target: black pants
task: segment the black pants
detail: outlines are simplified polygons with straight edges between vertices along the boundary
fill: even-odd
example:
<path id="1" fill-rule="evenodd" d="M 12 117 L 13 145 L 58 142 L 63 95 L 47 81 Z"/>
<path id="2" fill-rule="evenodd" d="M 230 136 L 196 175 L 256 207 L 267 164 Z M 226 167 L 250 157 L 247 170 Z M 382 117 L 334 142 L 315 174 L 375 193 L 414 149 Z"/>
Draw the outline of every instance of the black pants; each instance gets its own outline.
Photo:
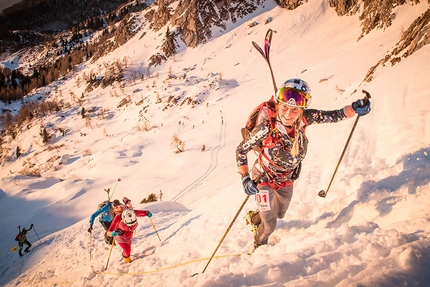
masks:
<path id="1" fill-rule="evenodd" d="M 106 232 L 110 226 L 111 222 L 104 221 L 100 221 L 100 222 L 105 230 Z"/>
<path id="2" fill-rule="evenodd" d="M 107 230 L 109 229 L 111 222 L 101 221 L 100 222 L 105 230 L 106 231 L 104 235 L 105 239 L 105 243 L 109 245 L 112 245 L 112 242 L 113 238 L 107 235 Z"/>
<path id="3" fill-rule="evenodd" d="M 28 240 L 23 241 L 25 242 L 19 243 L 19 255 L 22 256 L 23 256 L 22 251 L 24 244 L 28 245 L 27 246 L 25 250 L 23 251 L 27 252 L 31 251 L 29 250 L 32 245 L 31 244 Z"/>

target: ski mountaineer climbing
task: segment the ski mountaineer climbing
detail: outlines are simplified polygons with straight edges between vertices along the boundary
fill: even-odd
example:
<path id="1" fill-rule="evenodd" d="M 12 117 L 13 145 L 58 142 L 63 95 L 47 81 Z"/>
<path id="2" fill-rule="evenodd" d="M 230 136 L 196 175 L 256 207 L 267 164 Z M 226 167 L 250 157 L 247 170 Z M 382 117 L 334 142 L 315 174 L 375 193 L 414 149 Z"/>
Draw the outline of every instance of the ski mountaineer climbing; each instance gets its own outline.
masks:
<path id="1" fill-rule="evenodd" d="M 32 245 L 27 239 L 27 233 L 32 229 L 34 225 L 32 224 L 31 224 L 29 229 L 23 228 L 21 232 L 20 227 L 21 226 L 18 226 L 19 232 L 15 239 L 17 242 L 18 240 L 19 250 L 19 256 L 23 256 L 22 251 L 24 244 L 28 245 L 24 251 L 26 252 L 30 252 L 30 248 Z"/>
<path id="2" fill-rule="evenodd" d="M 358 100 L 341 109 L 328 111 L 315 109 L 307 109 L 311 100 L 311 91 L 307 83 L 300 79 L 290 79 L 283 83 L 276 93 L 276 101 L 272 99 L 273 112 L 267 105 L 262 108 L 255 126 L 238 146 L 236 152 L 236 158 L 238 170 L 242 177 L 242 184 L 247 195 L 254 195 L 258 207 L 257 211 L 249 211 L 246 216 L 247 222 L 252 224 L 254 233 L 254 248 L 267 244 L 270 235 L 274 232 L 278 219 L 282 219 L 285 215 L 292 198 L 294 181 L 298 178 L 301 163 L 307 152 L 308 140 L 305 133 L 306 127 L 313 124 L 328 123 L 334 123 L 352 117 L 357 114 L 361 116 L 368 114 L 372 108 L 369 100 Z M 247 153 L 257 146 L 261 148 L 256 161 L 251 171 L 254 182 L 249 175 Z"/>
<path id="3" fill-rule="evenodd" d="M 116 214 L 121 214 L 123 210 L 123 206 L 117 198 L 113 202 L 107 201 L 103 202 L 101 206 L 91 215 L 89 221 L 90 227 L 88 228 L 88 232 L 91 233 L 93 228 L 94 221 L 97 216 L 99 216 L 99 220 L 105 231 L 104 238 L 105 236 L 105 243 L 111 245 L 113 238 L 107 235 L 107 231 L 110 226 L 112 221 Z"/>
<path id="4" fill-rule="evenodd" d="M 111 224 L 108 230 L 108 235 L 114 237 L 123 250 L 122 255 L 126 263 L 131 263 L 131 259 L 130 257 L 133 233 L 136 229 L 138 225 L 137 217 L 142 217 L 146 216 L 151 219 L 152 213 L 147 210 L 135 210 L 126 208 L 121 214 L 116 215 Z"/>

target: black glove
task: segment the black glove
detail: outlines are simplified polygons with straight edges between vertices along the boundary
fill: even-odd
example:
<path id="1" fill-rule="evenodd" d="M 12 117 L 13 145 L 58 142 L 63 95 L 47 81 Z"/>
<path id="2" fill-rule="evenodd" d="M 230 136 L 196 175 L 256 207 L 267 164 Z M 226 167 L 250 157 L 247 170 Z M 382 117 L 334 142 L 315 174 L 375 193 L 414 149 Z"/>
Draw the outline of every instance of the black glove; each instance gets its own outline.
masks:
<path id="1" fill-rule="evenodd" d="M 361 99 L 352 103 L 352 107 L 354 111 L 359 115 L 357 116 L 363 116 L 369 113 L 371 109 L 371 104 L 369 100 L 365 100 Z"/>
<path id="2" fill-rule="evenodd" d="M 88 229 L 88 232 L 91 233 L 93 228 L 91 225 Z"/>
<path id="3" fill-rule="evenodd" d="M 31 224 L 30 228 L 31 228 L 35 225 Z"/>
<path id="4" fill-rule="evenodd" d="M 243 177 L 242 182 L 244 189 L 245 193 L 248 195 L 254 195 L 258 193 L 259 193 L 259 191 L 255 183 L 250 177 L 249 175 L 245 175 L 247 176 Z"/>

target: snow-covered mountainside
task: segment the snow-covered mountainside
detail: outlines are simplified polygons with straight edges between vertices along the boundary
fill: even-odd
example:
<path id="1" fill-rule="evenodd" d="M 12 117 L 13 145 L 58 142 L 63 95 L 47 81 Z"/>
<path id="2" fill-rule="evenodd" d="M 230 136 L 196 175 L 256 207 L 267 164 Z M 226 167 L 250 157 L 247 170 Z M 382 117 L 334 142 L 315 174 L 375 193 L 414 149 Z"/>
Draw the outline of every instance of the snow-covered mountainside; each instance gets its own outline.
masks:
<path id="1" fill-rule="evenodd" d="M 293 10 L 283 8 L 274 1 L 254 2 L 255 10 L 235 19 L 225 19 L 224 29 L 212 24 L 211 35 L 195 45 L 187 45 L 180 28 L 168 18 L 159 29 L 154 29 L 155 18 L 148 20 L 149 10 L 160 13 L 161 1 L 127 14 L 106 34 L 101 31 L 83 35 L 82 40 L 89 48 L 72 69 L 67 68 L 68 57 L 50 83 L 33 90 L 21 101 L 1 102 L 5 131 L 2 137 L 2 158 L 0 174 L 0 228 L 4 239 L 0 243 L 0 284 L 6 286 L 70 285 L 75 286 L 308 286 L 426 286 L 430 279 L 427 271 L 430 261 L 429 188 L 430 84 L 428 80 L 430 48 L 426 45 L 429 3 L 392 4 L 390 24 L 362 33 L 366 5 L 360 5 L 342 17 L 330 1 L 305 2 Z M 252 233 L 243 218 L 245 211 L 257 207 L 251 197 L 230 230 L 226 231 L 245 198 L 235 160 L 235 150 L 241 139 L 240 131 L 252 109 L 272 95 L 273 88 L 267 64 L 252 45 L 252 40 L 261 45 L 268 28 L 274 31 L 270 57 L 277 84 L 294 77 L 304 78 L 312 88 L 312 108 L 337 109 L 363 97 L 363 88 L 372 95 L 372 112 L 360 119 L 326 198 L 318 197 L 317 192 L 327 187 L 355 120 L 308 127 L 309 148 L 299 180 L 295 183 L 293 200 L 285 218 L 281 219 L 267 246 L 260 247 L 250 256 L 245 253 L 253 247 Z M 140 218 L 131 249 L 135 262 L 123 264 L 119 245 L 111 249 L 104 243 L 102 226 L 96 222 L 91 236 L 87 231 L 89 217 L 106 197 L 107 187 L 118 200 L 125 196 L 131 199 L 135 208 L 151 210 L 154 225 L 146 218 Z M 31 68 L 49 48 L 28 49 L 2 54 L 1 66 Z M 33 223 L 35 228 L 27 234 L 33 248 L 22 257 L 11 251 L 18 225 L 28 228 Z M 162 51 L 168 35 L 175 35 L 176 51 L 168 56 Z M 224 234 L 225 238 L 206 271 L 201 273 Z M 173 16 L 183 2 L 171 1 L 168 6 Z M 139 203 L 153 193 L 160 200 L 150 203 Z M 49 46 L 59 51 L 65 47 L 50 42 Z M 95 41 L 104 37 L 103 46 L 94 45 Z"/>

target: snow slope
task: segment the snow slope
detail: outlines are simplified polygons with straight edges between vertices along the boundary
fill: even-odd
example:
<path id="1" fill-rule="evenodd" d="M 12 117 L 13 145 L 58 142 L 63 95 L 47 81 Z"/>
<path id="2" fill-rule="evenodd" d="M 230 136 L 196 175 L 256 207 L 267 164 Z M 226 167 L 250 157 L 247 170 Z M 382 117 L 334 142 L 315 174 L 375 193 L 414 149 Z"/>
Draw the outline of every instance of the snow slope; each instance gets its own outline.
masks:
<path id="1" fill-rule="evenodd" d="M 3 239 L 0 243 L 0 286 L 11 286 L 337 286 L 428 286 L 430 257 L 429 193 L 430 83 L 427 76 L 430 72 L 430 48 L 426 46 L 397 65 L 378 68 L 371 83 L 362 82 L 369 68 L 376 64 L 399 40 L 401 31 L 429 7 L 426 3 L 398 8 L 392 26 L 383 30 L 374 31 L 359 41 L 360 23 L 358 16 L 339 18 L 325 0 L 307 3 L 293 11 L 283 10 L 270 1 L 243 24 L 239 23 L 206 44 L 193 49 L 186 49 L 164 64 L 153 69 L 151 78 L 128 82 L 122 87 L 117 83 L 104 89 L 99 87 L 88 93 L 76 80 L 85 73 L 96 71 L 102 73 L 104 64 L 127 58 L 128 71 L 144 69 L 158 42 L 158 33 L 150 32 L 140 39 L 140 32 L 126 44 L 95 63 L 86 63 L 72 76 L 47 88 L 37 92 L 70 102 L 70 93 L 84 95 L 84 108 L 96 107 L 89 123 L 80 116 L 81 107 L 76 105 L 62 111 L 62 115 L 49 115 L 43 123 L 68 129 L 65 136 L 57 135 L 48 149 L 41 144 L 38 122 L 10 144 L 10 160 L 2 163 L 0 181 L 0 228 Z M 288 78 L 301 77 L 312 87 L 312 107 L 323 109 L 338 109 L 364 96 L 361 90 L 365 89 L 372 94 L 372 113 L 360 119 L 349 146 L 326 198 L 317 197 L 318 191 L 327 187 L 353 124 L 353 119 L 336 124 L 308 127 L 307 132 L 310 143 L 300 178 L 296 183 L 293 200 L 285 218 L 280 221 L 267 246 L 261 246 L 251 257 L 244 253 L 252 249 L 252 234 L 243 219 L 245 212 L 256 207 L 253 198 L 249 200 L 205 271 L 201 273 L 245 198 L 235 163 L 235 150 L 241 139 L 240 130 L 252 109 L 271 96 L 273 88 L 266 63 L 252 47 L 251 40 L 261 45 L 268 27 L 275 31 L 271 49 L 271 61 L 278 85 Z M 87 231 L 89 217 L 106 197 L 105 188 L 115 189 L 114 198 L 129 197 L 136 208 L 151 210 L 157 234 L 148 218 L 140 218 L 131 251 L 137 259 L 131 265 L 122 263 L 120 246 L 114 247 L 106 270 L 109 248 L 103 241 L 102 227 L 96 222 L 91 240 Z M 33 244 L 32 251 L 21 258 L 12 249 L 18 225 L 29 227 L 32 222 L 36 228 L 27 236 Z M 188 97 L 201 101 L 199 105 L 174 105 L 163 110 L 170 95 Z M 43 171 L 40 178 L 19 175 L 25 161 L 31 161 Z M 170 144 L 175 134 L 185 143 L 185 151 L 177 154 Z M 162 201 L 146 204 L 138 204 L 151 193 L 158 195 L 163 192 Z M 61 165 L 50 159 L 69 154 L 69 162 Z M 13 157 L 17 144 L 24 151 L 19 160 Z M 121 108 L 116 107 L 128 95 L 132 103 Z M 145 120 L 153 128 L 148 131 L 143 130 Z M 247 24 L 253 20 L 261 24 L 251 28 Z M 106 110 L 103 117 L 96 115 L 102 109 Z M 169 71 L 177 77 L 168 80 Z"/>

